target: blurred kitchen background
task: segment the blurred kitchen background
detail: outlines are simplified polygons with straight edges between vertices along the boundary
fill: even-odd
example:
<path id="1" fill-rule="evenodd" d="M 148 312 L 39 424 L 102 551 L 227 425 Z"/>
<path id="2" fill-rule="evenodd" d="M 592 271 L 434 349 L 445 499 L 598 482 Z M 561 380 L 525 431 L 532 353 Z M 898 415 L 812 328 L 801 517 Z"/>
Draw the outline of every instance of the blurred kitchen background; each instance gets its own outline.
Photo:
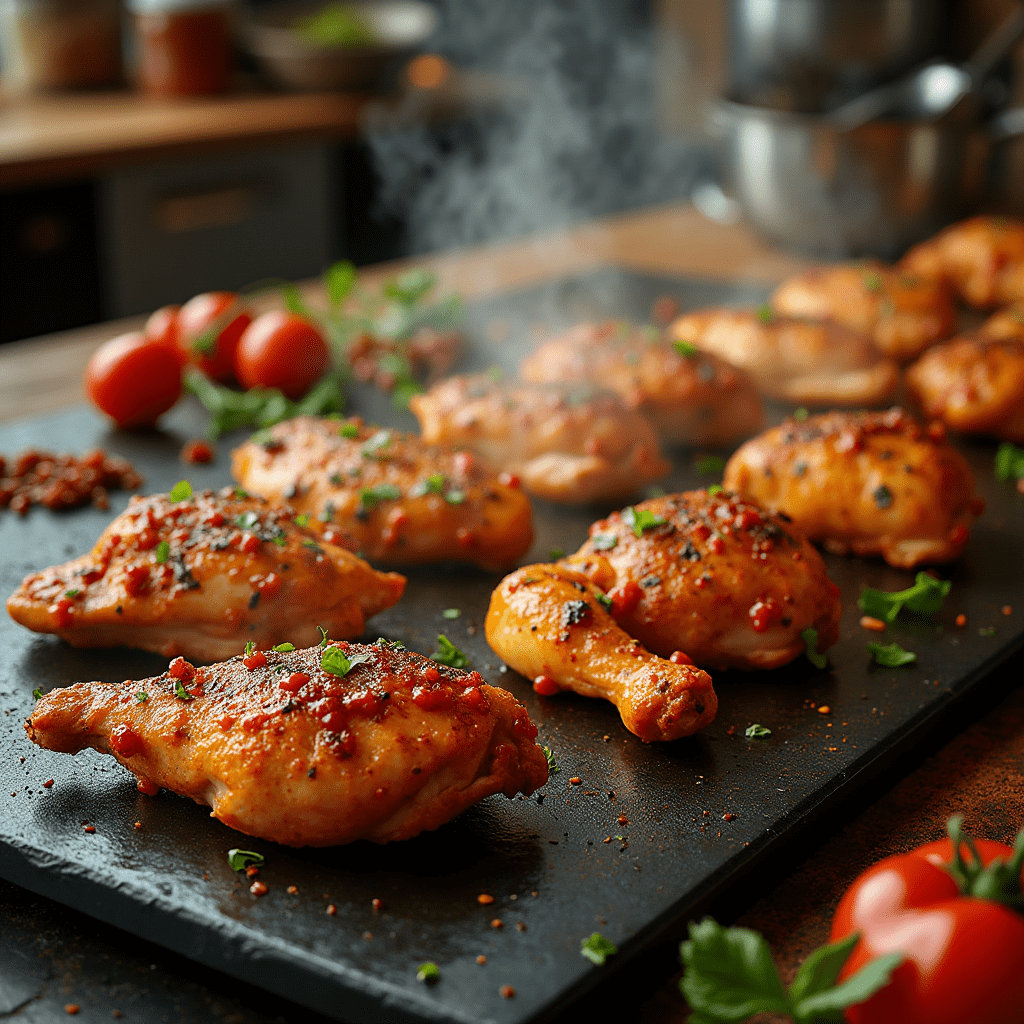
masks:
<path id="1" fill-rule="evenodd" d="M 640 206 L 690 200 L 711 219 L 745 219 L 779 246 L 823 256 L 874 254 L 891 257 L 944 223 L 977 209 L 1024 215 L 1024 117 L 1013 108 L 1024 105 L 1024 17 L 1013 0 L 446 0 L 288 6 L 276 0 L 0 0 L 0 342 L 140 313 L 212 289 L 237 290 L 260 280 L 310 278 L 339 257 L 357 264 L 530 234 Z M 936 62 L 940 71 L 866 104 L 847 106 L 871 90 Z"/>

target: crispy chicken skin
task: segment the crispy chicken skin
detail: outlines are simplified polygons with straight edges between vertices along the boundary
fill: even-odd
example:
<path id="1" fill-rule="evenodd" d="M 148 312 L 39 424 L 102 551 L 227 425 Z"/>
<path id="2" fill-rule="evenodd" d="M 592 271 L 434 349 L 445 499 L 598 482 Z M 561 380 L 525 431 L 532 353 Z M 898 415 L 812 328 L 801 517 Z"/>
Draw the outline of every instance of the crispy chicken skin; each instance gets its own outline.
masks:
<path id="1" fill-rule="evenodd" d="M 909 569 L 922 564 L 954 561 L 968 540 L 970 523 L 984 510 L 984 500 L 974 495 L 974 478 L 966 462 L 945 440 L 942 424 L 934 424 L 926 430 L 902 408 L 881 412 L 833 412 L 798 422 L 791 419 L 742 445 L 725 466 L 724 488 L 792 517 L 793 526 L 834 553 L 879 554 L 892 566 Z"/>
<path id="2" fill-rule="evenodd" d="M 524 380 L 535 383 L 591 384 L 617 393 L 629 408 L 642 410 L 665 442 L 685 444 L 716 445 L 747 437 L 763 425 L 762 404 L 749 377 L 716 354 L 685 354 L 653 330 L 633 329 L 617 322 L 583 323 L 541 345 L 521 362 L 520 373 Z"/>
<path id="3" fill-rule="evenodd" d="M 493 593 L 485 622 L 486 637 L 492 648 L 511 668 L 534 681 L 538 692 L 549 694 L 561 689 L 611 701 L 618 709 L 626 728 L 646 742 L 671 740 L 690 735 L 714 720 L 718 702 L 708 675 L 691 664 L 679 664 L 656 657 L 627 635 L 603 607 L 600 590 L 584 575 L 564 565 L 541 564 L 523 567 L 505 578 Z"/>
<path id="4" fill-rule="evenodd" d="M 660 454 L 657 438 L 649 421 L 612 393 L 583 391 L 575 395 L 563 386 L 498 383 L 486 374 L 453 377 L 412 398 L 410 406 L 428 443 L 456 445 L 471 449 L 494 468 L 516 475 L 531 494 L 554 502 L 581 504 L 627 496 L 664 475 L 671 466 Z"/>
<path id="5" fill-rule="evenodd" d="M 901 269 L 925 279 L 946 283 L 951 286 L 959 298 L 974 307 L 984 308 L 1003 303 L 1024 301 L 1024 223 L 1003 217 L 978 216 L 951 225 L 932 238 L 912 248 L 900 263 Z"/>
<path id="6" fill-rule="evenodd" d="M 325 539 L 358 552 L 370 560 L 401 566 L 450 560 L 472 564 L 488 569 L 506 569 L 530 548 L 533 538 L 532 511 L 529 500 L 514 480 L 500 479 L 468 451 L 442 451 L 405 432 L 365 425 L 358 417 L 344 421 L 313 417 L 299 417 L 274 426 L 264 444 L 251 440 L 232 453 L 232 475 L 248 490 L 275 501 L 285 501 L 310 517 L 310 526 L 321 531 Z"/>
<path id="7" fill-rule="evenodd" d="M 591 525 L 589 540 L 563 563 L 585 574 L 611 600 L 611 614 L 626 632 L 662 658 L 682 650 L 699 666 L 709 668 L 772 669 L 789 662 L 804 653 L 803 630 L 815 628 L 822 651 L 838 640 L 842 603 L 837 586 L 830 580 L 817 550 L 781 515 L 771 513 L 734 495 L 698 490 L 649 500 Z"/>
<path id="8" fill-rule="evenodd" d="M 948 288 L 943 282 L 909 274 L 874 260 L 813 269 L 789 279 L 777 288 L 772 297 L 772 306 L 778 315 L 817 320 L 832 320 L 870 337 L 882 353 L 900 363 L 908 362 L 933 343 L 949 337 L 955 329 L 955 311 Z"/>
<path id="9" fill-rule="evenodd" d="M 218 494 L 206 491 L 175 502 L 167 494 L 132 498 L 128 508 L 107 527 L 90 554 L 28 576 L 6 603 L 10 616 L 33 631 L 55 633 L 76 647 L 131 646 L 171 656 L 178 654 L 207 663 L 229 656 L 250 640 L 265 645 L 286 640 L 300 646 L 319 640 L 318 625 L 337 638 L 360 636 L 366 619 L 396 603 L 404 591 L 405 578 L 395 573 L 381 573 L 351 553 L 333 544 L 318 542 L 315 535 L 295 522 L 292 510 L 271 507 L 257 497 L 238 498 L 229 487 Z"/>
<path id="10" fill-rule="evenodd" d="M 986 338 L 998 340 L 1018 340 L 1024 342 L 1024 302 L 1019 302 L 1001 309 L 991 315 L 979 328 L 977 333 Z"/>
<path id="11" fill-rule="evenodd" d="M 682 315 L 669 326 L 669 336 L 720 358 L 748 372 L 761 392 L 771 397 L 797 403 L 848 406 L 877 405 L 891 396 L 899 381 L 899 369 L 893 361 L 882 356 L 869 336 L 832 321 L 815 321 L 775 315 L 770 311 L 711 308 Z"/>
<path id="12" fill-rule="evenodd" d="M 949 427 L 960 432 L 985 434 L 1016 442 L 1024 442 L 1024 331 L 1018 340 L 983 337 L 981 333 L 959 337 L 929 349 L 907 371 L 907 390 L 929 418 L 939 419 Z"/>
<path id="13" fill-rule="evenodd" d="M 486 685 L 478 673 L 451 669 L 380 641 L 367 646 L 342 642 L 285 653 L 271 652 L 197 669 L 178 658 L 163 675 L 136 682 L 85 682 L 51 692 L 39 701 L 25 727 L 33 743 L 69 754 L 90 747 L 111 755 L 138 777 L 140 790 L 154 795 L 161 786 L 212 807 L 211 815 L 238 831 L 291 846 L 328 846 L 364 839 L 379 843 L 408 838 L 435 828 L 494 792 L 529 794 L 547 779 L 547 761 L 525 709 L 508 692 Z M 321 669 L 323 657 L 346 656 L 352 668 L 344 677 Z"/>

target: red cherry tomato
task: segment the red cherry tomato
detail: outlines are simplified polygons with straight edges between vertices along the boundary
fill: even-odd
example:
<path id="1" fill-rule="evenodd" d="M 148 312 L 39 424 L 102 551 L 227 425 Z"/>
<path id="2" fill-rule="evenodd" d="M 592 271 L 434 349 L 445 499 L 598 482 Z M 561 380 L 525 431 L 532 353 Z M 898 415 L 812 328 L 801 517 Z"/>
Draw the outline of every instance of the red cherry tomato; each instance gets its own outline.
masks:
<path id="1" fill-rule="evenodd" d="M 120 427 L 152 426 L 159 417 L 176 403 L 181 393 L 181 368 L 175 353 L 164 344 L 147 339 L 142 333 L 136 332 L 113 338 L 99 347 L 88 362 L 85 379 L 86 391 L 91 401 Z"/>
<path id="2" fill-rule="evenodd" d="M 238 381 L 246 388 L 260 386 L 277 388 L 292 400 L 299 398 L 322 376 L 329 362 L 329 349 L 320 330 L 305 318 L 289 312 L 278 310 L 260 315 L 246 330 L 239 341 L 235 357 L 235 370 Z"/>
<path id="3" fill-rule="evenodd" d="M 146 338 L 152 341 L 164 344 L 178 352 L 179 320 L 180 307 L 176 305 L 167 305 L 153 312 L 144 325 L 143 332 Z"/>
<path id="4" fill-rule="evenodd" d="M 238 305 L 238 295 L 230 292 L 212 292 L 197 295 L 183 305 L 178 314 L 178 346 L 186 361 L 193 363 L 214 380 L 231 380 L 234 372 L 234 354 L 240 337 L 252 321 L 252 317 Z"/>

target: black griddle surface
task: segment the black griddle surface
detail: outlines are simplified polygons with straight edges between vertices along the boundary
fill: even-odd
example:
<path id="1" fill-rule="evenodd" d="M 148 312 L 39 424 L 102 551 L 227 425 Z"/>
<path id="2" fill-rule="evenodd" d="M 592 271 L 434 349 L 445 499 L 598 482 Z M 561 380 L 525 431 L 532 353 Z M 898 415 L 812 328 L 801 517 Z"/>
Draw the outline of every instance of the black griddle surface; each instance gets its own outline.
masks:
<path id="1" fill-rule="evenodd" d="M 532 799 L 492 797 L 436 832 L 404 843 L 299 852 L 240 835 L 210 818 L 204 808 L 169 794 L 147 799 L 116 762 L 89 750 L 73 758 L 35 748 L 22 733 L 34 686 L 46 690 L 81 680 L 139 678 L 162 672 L 167 659 L 129 650 L 78 650 L 0 619 L 0 876 L 336 1018 L 354 1021 L 536 1021 L 552 1016 L 752 869 L 814 813 L 865 786 L 884 784 L 884 767 L 956 711 L 958 697 L 983 694 L 991 670 L 1024 643 L 1024 497 L 992 477 L 994 444 L 962 443 L 989 509 L 976 525 L 963 560 L 948 571 L 955 588 L 934 620 L 904 616 L 883 636 L 917 652 L 917 665 L 891 670 L 870 664 L 855 602 L 862 586 L 902 589 L 913 577 L 876 561 L 825 557 L 845 600 L 842 634 L 822 672 L 801 659 L 775 672 L 713 674 L 721 705 L 717 720 L 701 736 L 648 747 L 625 731 L 611 705 L 570 695 L 541 699 L 488 649 L 481 626 L 496 575 L 450 566 L 412 570 L 404 599 L 369 624 L 367 639 L 382 635 L 429 654 L 440 631 L 449 635 L 490 682 L 504 686 L 525 703 L 562 769 Z M 515 367 L 518 348 L 540 331 L 600 314 L 645 320 L 654 298 L 671 293 L 689 307 L 719 302 L 758 303 L 763 290 L 602 273 L 472 306 L 467 319 L 478 343 L 467 365 Z M 144 493 L 166 490 L 185 476 L 198 488 L 228 482 L 228 452 L 244 435 L 223 439 L 215 465 L 183 468 L 176 458 L 183 442 L 202 433 L 203 415 L 187 402 L 166 418 L 163 432 L 122 435 L 85 407 L 0 427 L 0 452 L 11 456 L 30 446 L 80 453 L 97 444 L 130 459 L 145 476 Z M 27 573 L 86 552 L 129 495 L 114 492 L 108 514 L 87 508 L 62 515 L 35 508 L 26 518 L 0 512 L 0 589 L 6 597 Z M 529 560 L 547 560 L 551 548 L 574 550 L 604 508 L 567 509 L 536 503 L 537 542 Z M 257 900 L 226 860 L 235 845 L 264 854 L 267 895 Z M 378 397 L 353 389 L 350 409 L 403 427 L 411 422 Z M 696 475 L 693 452 L 676 451 L 667 490 L 705 486 L 715 479 Z M 601 969 L 580 957 L 580 941 L 596 929 L 621 948 Z M 442 981 L 431 988 L 415 981 L 417 967 L 426 960 L 438 963 Z M 771 728 L 768 739 L 748 740 L 743 731 L 754 722 Z M 480 892 L 496 897 L 489 907 L 476 902 Z M 455 607 L 462 616 L 445 620 L 441 610 Z M 515 998 L 501 998 L 503 985 L 514 986 Z"/>

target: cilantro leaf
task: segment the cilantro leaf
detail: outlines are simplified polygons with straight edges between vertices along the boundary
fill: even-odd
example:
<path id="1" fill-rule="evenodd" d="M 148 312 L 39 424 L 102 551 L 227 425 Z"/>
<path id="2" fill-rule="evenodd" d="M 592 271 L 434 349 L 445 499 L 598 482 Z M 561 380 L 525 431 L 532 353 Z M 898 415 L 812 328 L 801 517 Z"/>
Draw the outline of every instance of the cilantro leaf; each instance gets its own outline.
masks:
<path id="1" fill-rule="evenodd" d="M 644 531 L 664 524 L 666 519 L 653 513 L 647 509 L 639 509 L 629 506 L 621 514 L 623 521 L 633 529 L 634 535 L 638 538 L 642 537 Z"/>
<path id="2" fill-rule="evenodd" d="M 696 460 L 694 464 L 696 471 L 702 475 L 708 475 L 721 473 L 724 469 L 726 464 L 725 459 L 719 456 L 710 455 L 702 457 Z"/>
<path id="3" fill-rule="evenodd" d="M 234 871 L 241 871 L 251 865 L 262 865 L 265 861 L 265 857 L 257 852 L 238 849 L 238 848 L 228 850 L 228 861 L 230 869 Z"/>
<path id="4" fill-rule="evenodd" d="M 174 485 L 169 494 L 170 500 L 176 503 L 186 500 L 191 497 L 193 492 L 190 483 L 186 480 L 182 480 Z"/>
<path id="5" fill-rule="evenodd" d="M 381 451 L 389 446 L 391 439 L 391 432 L 387 430 L 379 430 L 361 445 L 361 453 L 364 458 L 375 458 L 388 457 L 381 455 Z"/>
<path id="6" fill-rule="evenodd" d="M 755 314 L 758 320 L 766 326 L 771 324 L 774 319 L 774 310 L 769 304 L 765 304 L 757 308 Z"/>
<path id="7" fill-rule="evenodd" d="M 371 656 L 365 652 L 348 656 L 337 647 L 329 647 L 324 650 L 321 660 L 321 669 L 328 674 L 344 677 L 358 664 L 370 662 Z"/>
<path id="8" fill-rule="evenodd" d="M 1003 442 L 998 448 L 995 459 L 994 470 L 996 478 L 1002 481 L 1006 481 L 1012 478 L 1019 480 L 1024 478 L 1024 448 L 1019 448 L 1011 442 Z"/>
<path id="9" fill-rule="evenodd" d="M 550 747 L 544 746 L 543 751 L 547 760 L 549 775 L 555 774 L 561 771 L 557 763 Z"/>
<path id="10" fill-rule="evenodd" d="M 714 496 L 723 491 L 722 485 L 718 484 L 713 484 L 707 488 L 707 492 L 709 496 Z"/>
<path id="11" fill-rule="evenodd" d="M 432 962 L 425 962 L 418 968 L 416 976 L 418 981 L 428 984 L 433 984 L 440 980 L 440 971 L 436 964 Z"/>
<path id="12" fill-rule="evenodd" d="M 606 610 L 610 613 L 612 610 L 614 603 L 612 598 L 607 594 L 601 593 L 597 595 L 597 599 Z"/>
<path id="13" fill-rule="evenodd" d="M 275 646 L 272 648 L 275 652 L 284 653 L 296 651 L 293 644 L 286 642 Z"/>
<path id="14" fill-rule="evenodd" d="M 141 690 L 135 694 L 135 698 L 136 702 L 140 704 L 145 703 L 148 699 L 148 693 Z"/>
<path id="15" fill-rule="evenodd" d="M 597 966 L 603 966 L 608 956 L 616 954 L 618 950 L 616 946 L 595 930 L 588 938 L 581 940 L 581 955 Z"/>
<path id="16" fill-rule="evenodd" d="M 467 655 L 460 650 L 443 634 L 439 634 L 437 638 L 438 649 L 430 655 L 430 659 L 455 668 L 465 668 L 470 664 Z"/>
<path id="17" fill-rule="evenodd" d="M 180 700 L 185 701 L 190 701 L 193 696 L 186 691 L 180 679 L 175 679 L 175 697 Z"/>
<path id="18" fill-rule="evenodd" d="M 44 695 L 42 690 L 37 687 L 32 690 L 32 696 L 37 700 L 41 699 Z"/>
<path id="19" fill-rule="evenodd" d="M 754 722 L 745 731 L 746 738 L 764 738 L 771 735 L 771 729 Z"/>
<path id="20" fill-rule="evenodd" d="M 358 437 L 359 433 L 359 427 L 354 423 L 344 423 L 339 429 L 339 435 L 348 439 L 354 439 Z"/>
<path id="21" fill-rule="evenodd" d="M 402 492 L 396 485 L 389 483 L 381 483 L 374 487 L 364 487 L 359 490 L 359 499 L 361 507 L 368 511 L 373 509 L 378 504 L 383 501 L 396 500 L 402 497 Z"/>
<path id="22" fill-rule="evenodd" d="M 691 358 L 697 355 L 697 348 L 693 343 L 681 340 L 674 340 L 672 343 L 674 348 L 677 353 L 685 357 Z"/>
<path id="23" fill-rule="evenodd" d="M 310 521 L 308 513 L 302 513 L 295 516 L 293 519 L 294 524 L 304 528 L 308 527 Z"/>
<path id="24" fill-rule="evenodd" d="M 340 306 L 350 294 L 357 278 L 357 272 L 354 264 L 346 260 L 333 263 L 323 274 L 323 281 L 329 302 L 332 308 Z"/>
<path id="25" fill-rule="evenodd" d="M 793 418 L 798 422 L 804 422 L 809 418 L 809 413 L 806 407 L 801 406 L 796 409 L 793 414 Z"/>
<path id="26" fill-rule="evenodd" d="M 948 580 L 939 580 L 924 572 L 920 572 L 915 576 L 915 585 L 902 591 L 887 592 L 871 588 L 864 588 L 858 600 L 858 605 L 864 613 L 892 623 L 904 607 L 913 612 L 923 615 L 933 615 L 940 609 L 952 586 L 952 582 Z"/>
<path id="27" fill-rule="evenodd" d="M 883 645 L 873 642 L 866 645 L 867 652 L 872 655 L 875 662 L 886 667 L 898 667 L 916 662 L 916 653 L 904 649 L 894 642 L 888 645 Z"/>
<path id="28" fill-rule="evenodd" d="M 813 628 L 809 627 L 802 631 L 800 635 L 805 643 L 805 652 L 808 659 L 817 669 L 825 669 L 827 660 L 824 654 L 818 652 L 817 648 L 818 638 L 818 632 Z"/>
<path id="29" fill-rule="evenodd" d="M 156 562 L 159 564 L 163 564 L 167 562 L 170 554 L 170 547 L 169 542 L 165 540 L 161 540 L 157 546 L 156 551 Z"/>
<path id="30" fill-rule="evenodd" d="M 246 643 L 243 654 L 243 657 L 247 658 L 252 656 L 255 652 L 256 649 L 256 645 L 254 641 L 251 640 Z"/>

